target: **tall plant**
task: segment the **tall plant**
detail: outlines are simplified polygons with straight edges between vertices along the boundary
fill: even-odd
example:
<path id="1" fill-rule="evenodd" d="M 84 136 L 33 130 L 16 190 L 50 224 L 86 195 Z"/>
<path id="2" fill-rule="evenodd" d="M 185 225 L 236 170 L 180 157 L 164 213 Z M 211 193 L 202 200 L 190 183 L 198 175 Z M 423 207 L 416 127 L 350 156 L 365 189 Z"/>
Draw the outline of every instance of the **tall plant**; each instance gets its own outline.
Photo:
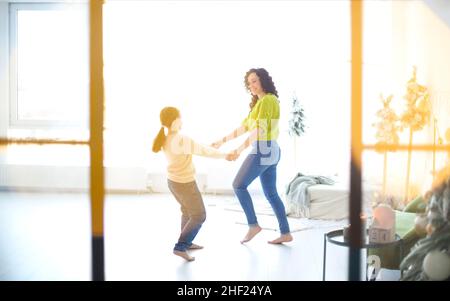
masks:
<path id="1" fill-rule="evenodd" d="M 386 194 L 387 162 L 387 153 L 389 150 L 387 145 L 398 145 L 399 141 L 398 133 L 400 126 L 399 128 L 398 122 L 399 118 L 395 112 L 390 106 L 391 100 L 392 102 L 393 95 L 388 96 L 385 100 L 381 94 L 380 98 L 383 105 L 383 108 L 377 111 L 376 115 L 379 120 L 372 125 L 376 128 L 376 140 L 377 138 L 376 148 L 377 152 L 381 152 L 384 156 L 383 179 L 383 196 L 387 195 Z"/>
<path id="2" fill-rule="evenodd" d="M 295 136 L 299 137 L 303 135 L 305 132 L 305 125 L 304 120 L 305 116 L 304 114 L 304 110 L 297 98 L 294 94 L 292 101 L 291 113 L 291 117 L 289 121 L 289 133 L 291 136 Z"/>
<path id="3" fill-rule="evenodd" d="M 305 133 L 305 121 L 304 123 L 305 117 L 304 110 L 297 97 L 294 92 L 292 100 L 291 112 L 291 116 L 289 122 L 289 134 L 294 140 L 294 167 L 297 168 L 297 138 L 301 136 Z"/>
<path id="4" fill-rule="evenodd" d="M 409 197 L 409 183 L 410 175 L 411 157 L 412 149 L 413 133 L 421 130 L 430 122 L 431 112 L 430 95 L 427 87 L 417 83 L 417 79 L 416 75 L 418 69 L 414 66 L 412 78 L 407 83 L 407 90 L 404 98 L 406 101 L 406 106 L 404 112 L 400 117 L 401 125 L 401 130 L 409 129 L 409 141 L 408 158 L 406 179 L 405 188 L 405 201 L 408 201 Z"/>

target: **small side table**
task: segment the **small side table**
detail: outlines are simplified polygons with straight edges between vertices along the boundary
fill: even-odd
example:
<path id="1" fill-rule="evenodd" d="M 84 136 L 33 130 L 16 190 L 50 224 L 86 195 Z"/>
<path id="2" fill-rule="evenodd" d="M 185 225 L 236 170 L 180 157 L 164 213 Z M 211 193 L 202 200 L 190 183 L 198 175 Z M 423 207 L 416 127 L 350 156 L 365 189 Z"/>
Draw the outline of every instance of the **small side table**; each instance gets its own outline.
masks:
<path id="1" fill-rule="evenodd" d="M 323 281 L 325 281 L 326 271 L 327 244 L 327 242 L 340 246 L 346 247 L 350 247 L 350 241 L 344 240 L 343 229 L 338 230 L 334 230 L 324 234 L 324 242 L 323 265 Z M 365 235 L 365 240 L 360 248 L 365 249 L 384 248 L 388 246 L 398 245 L 400 249 L 400 262 L 403 257 L 403 241 L 400 236 L 396 234 L 395 236 L 395 240 L 391 242 L 385 243 L 370 243 L 368 235 Z"/>

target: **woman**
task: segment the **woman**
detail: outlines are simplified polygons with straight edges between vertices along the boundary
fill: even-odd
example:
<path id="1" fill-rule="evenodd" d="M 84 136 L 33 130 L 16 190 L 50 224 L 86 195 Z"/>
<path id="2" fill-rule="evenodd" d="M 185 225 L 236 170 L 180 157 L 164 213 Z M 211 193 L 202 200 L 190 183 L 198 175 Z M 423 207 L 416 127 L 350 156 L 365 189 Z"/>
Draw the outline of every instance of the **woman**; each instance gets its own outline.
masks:
<path id="1" fill-rule="evenodd" d="M 243 151 L 251 145 L 252 149 L 240 168 L 233 182 L 233 188 L 247 218 L 249 229 L 241 243 L 249 242 L 260 231 L 252 200 L 247 188 L 256 178 L 260 178 L 264 194 L 271 205 L 277 218 L 281 234 L 280 237 L 268 242 L 274 244 L 281 244 L 292 240 L 284 206 L 278 194 L 276 186 L 276 179 L 277 165 L 280 159 L 280 149 L 276 140 L 279 134 L 278 123 L 280 115 L 280 110 L 277 91 L 271 77 L 264 68 L 249 69 L 245 76 L 245 86 L 252 96 L 250 104 L 250 112 L 248 116 L 236 130 L 211 145 L 217 148 L 227 142 L 240 136 L 245 133 L 250 134 L 243 144 L 226 158 L 236 160 Z"/>

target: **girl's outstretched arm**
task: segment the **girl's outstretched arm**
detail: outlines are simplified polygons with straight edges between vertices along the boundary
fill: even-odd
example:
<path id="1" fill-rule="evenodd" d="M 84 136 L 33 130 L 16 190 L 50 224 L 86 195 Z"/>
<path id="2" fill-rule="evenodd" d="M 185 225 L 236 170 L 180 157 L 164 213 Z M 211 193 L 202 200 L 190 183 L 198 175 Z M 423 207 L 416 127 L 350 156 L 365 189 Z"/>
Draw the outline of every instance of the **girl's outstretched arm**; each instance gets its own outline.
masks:
<path id="1" fill-rule="evenodd" d="M 181 135 L 180 136 L 180 140 L 178 145 L 180 145 L 182 150 L 183 154 L 189 154 L 207 157 L 214 158 L 225 158 L 226 154 L 221 152 L 216 149 L 212 147 L 206 146 L 195 141 L 191 138 L 187 136 Z"/>

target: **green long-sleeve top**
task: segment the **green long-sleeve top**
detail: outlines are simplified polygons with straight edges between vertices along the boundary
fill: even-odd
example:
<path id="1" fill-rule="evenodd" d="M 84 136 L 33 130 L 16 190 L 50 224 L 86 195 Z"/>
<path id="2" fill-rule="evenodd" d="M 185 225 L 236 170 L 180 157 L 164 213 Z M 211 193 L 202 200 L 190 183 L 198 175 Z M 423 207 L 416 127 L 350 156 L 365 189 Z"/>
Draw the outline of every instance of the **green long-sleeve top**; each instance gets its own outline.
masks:
<path id="1" fill-rule="evenodd" d="M 251 131 L 258 127 L 258 136 L 257 140 L 261 141 L 276 140 L 279 135 L 279 129 L 278 124 L 280 116 L 280 109 L 279 102 L 276 96 L 270 93 L 268 93 L 257 101 L 255 105 L 247 117 L 242 123 L 248 131 Z"/>

